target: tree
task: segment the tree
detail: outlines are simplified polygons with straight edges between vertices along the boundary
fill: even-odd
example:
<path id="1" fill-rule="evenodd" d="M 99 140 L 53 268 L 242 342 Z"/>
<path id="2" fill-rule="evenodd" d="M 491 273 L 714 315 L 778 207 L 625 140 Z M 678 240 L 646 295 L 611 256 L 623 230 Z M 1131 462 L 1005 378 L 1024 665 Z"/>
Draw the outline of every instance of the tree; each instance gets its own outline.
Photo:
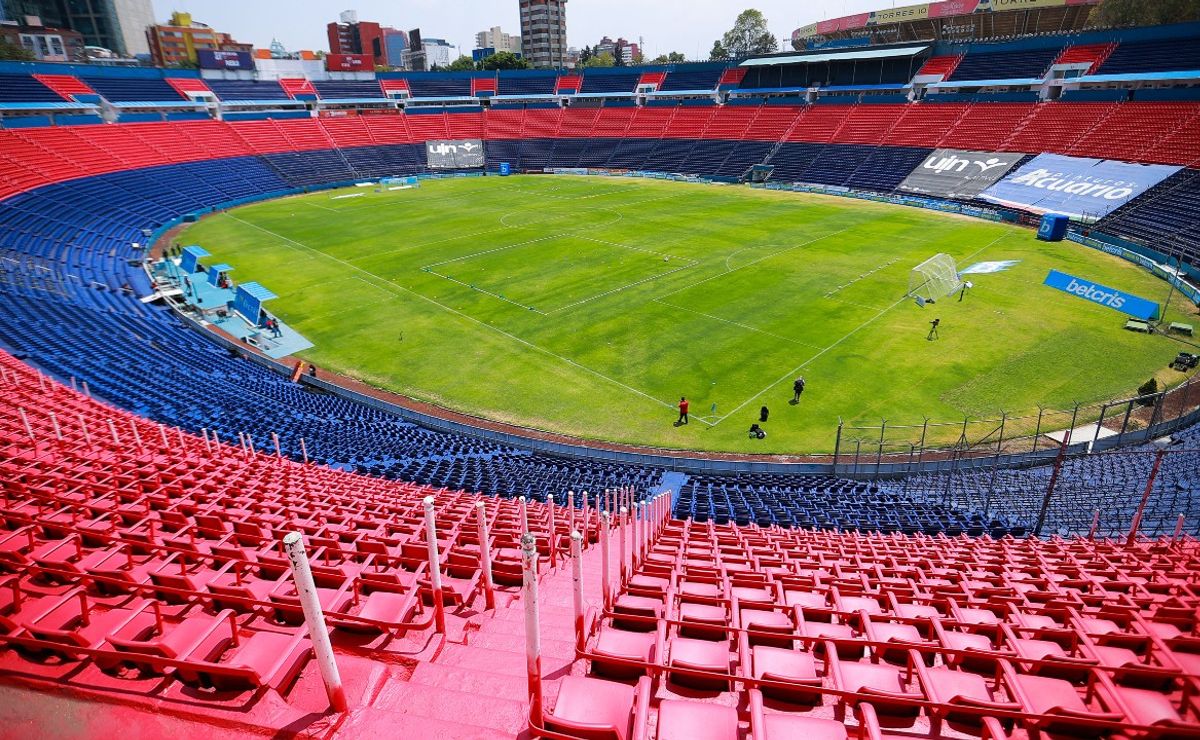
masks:
<path id="1" fill-rule="evenodd" d="M 728 57 L 742 58 L 754 55 L 772 53 L 778 51 L 778 42 L 776 37 L 769 32 L 767 21 L 760 11 L 753 9 L 747 9 L 738 16 L 732 29 L 726 32 L 720 42 Z"/>
<path id="2" fill-rule="evenodd" d="M 1149 3 L 1142 0 L 1106 0 L 1096 9 L 1096 17 L 1099 25 L 1112 26 L 1158 25 L 1200 20 L 1200 0 L 1159 0 Z"/>
<path id="3" fill-rule="evenodd" d="M 527 60 L 512 53 L 504 51 L 496 53 L 483 59 L 479 66 L 484 70 L 507 70 L 528 69 L 532 67 Z"/>
<path id="4" fill-rule="evenodd" d="M 578 62 L 579 66 L 586 66 L 587 62 L 593 58 L 594 54 L 591 46 L 586 46 L 581 50 Z"/>
<path id="5" fill-rule="evenodd" d="M 613 56 L 614 58 L 614 66 L 622 67 L 626 65 L 625 56 L 625 52 L 627 48 L 626 44 L 622 41 L 618 41 L 615 47 Z"/>
<path id="6" fill-rule="evenodd" d="M 710 61 L 722 61 L 729 58 L 729 53 L 723 45 L 721 40 L 715 41 L 709 57 Z"/>
<path id="7" fill-rule="evenodd" d="M 578 66 L 588 68 L 611 67 L 615 66 L 615 60 L 612 54 L 606 52 L 593 55 L 586 63 L 582 63 Z"/>
<path id="8" fill-rule="evenodd" d="M 31 61 L 36 61 L 34 54 L 22 46 L 10 43 L 6 40 L 0 37 L 0 60 Z"/>
<path id="9" fill-rule="evenodd" d="M 472 58 L 464 55 L 451 62 L 446 68 L 449 71 L 473 71 L 477 69 L 476 64 Z"/>
<path id="10" fill-rule="evenodd" d="M 665 55 L 661 55 L 651 60 L 651 63 L 656 64 L 679 63 L 687 62 L 686 56 L 684 54 L 677 52 L 671 52 Z"/>

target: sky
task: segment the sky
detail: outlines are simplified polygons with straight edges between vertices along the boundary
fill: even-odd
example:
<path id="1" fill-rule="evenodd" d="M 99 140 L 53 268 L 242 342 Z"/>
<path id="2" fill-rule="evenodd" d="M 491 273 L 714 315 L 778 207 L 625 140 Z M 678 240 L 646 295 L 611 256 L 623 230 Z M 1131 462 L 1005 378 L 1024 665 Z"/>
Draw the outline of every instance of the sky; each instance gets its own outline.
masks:
<path id="1" fill-rule="evenodd" d="M 289 49 L 327 50 L 325 24 L 337 20 L 341 10 L 357 9 L 359 18 L 406 30 L 419 27 L 425 37 L 445 38 L 468 54 L 474 46 L 474 33 L 498 25 L 507 33 L 519 33 L 518 0 L 254 0 L 152 0 L 157 19 L 164 22 L 174 10 L 191 12 L 194 18 L 232 36 L 239 41 L 264 48 L 276 37 Z M 647 59 L 676 50 L 692 58 L 706 58 L 714 40 L 731 27 L 739 11 L 751 6 L 763 12 L 772 31 L 783 45 L 795 28 L 815 21 L 894 6 L 894 0 L 568 0 L 568 42 L 576 48 L 595 44 L 602 36 L 623 37 L 634 42 L 643 37 Z M 915 0 L 901 0 L 900 5 L 912 4 Z"/>

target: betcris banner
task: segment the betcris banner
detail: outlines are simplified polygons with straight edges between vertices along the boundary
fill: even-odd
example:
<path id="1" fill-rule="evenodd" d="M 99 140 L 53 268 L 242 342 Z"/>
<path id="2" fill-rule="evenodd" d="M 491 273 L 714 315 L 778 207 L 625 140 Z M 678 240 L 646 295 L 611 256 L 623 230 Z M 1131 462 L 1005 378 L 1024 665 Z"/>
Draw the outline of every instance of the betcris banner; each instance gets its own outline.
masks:
<path id="1" fill-rule="evenodd" d="M 938 149 L 931 153 L 899 186 L 902 191 L 943 198 L 973 198 L 999 180 L 1015 166 L 1025 155 L 1018 153 L 994 153 L 948 149 Z"/>
<path id="2" fill-rule="evenodd" d="M 1048 286 L 1112 309 L 1143 320 L 1157 320 L 1161 311 L 1159 304 L 1085 279 L 1072 276 L 1052 269 L 1043 283 Z"/>
<path id="3" fill-rule="evenodd" d="M 1128 164 L 1122 162 L 1041 154 L 983 192 L 980 197 L 991 202 L 1040 214 L 1051 212 L 1063 214 L 1077 220 L 1088 221 L 1097 220 L 1144 193 L 1182 168 L 1177 166 Z"/>

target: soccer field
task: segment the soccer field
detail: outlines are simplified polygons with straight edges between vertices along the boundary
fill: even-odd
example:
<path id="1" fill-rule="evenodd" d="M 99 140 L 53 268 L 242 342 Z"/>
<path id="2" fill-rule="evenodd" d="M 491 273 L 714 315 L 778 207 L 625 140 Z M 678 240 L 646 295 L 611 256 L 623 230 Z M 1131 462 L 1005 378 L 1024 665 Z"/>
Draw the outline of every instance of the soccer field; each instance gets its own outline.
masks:
<path id="1" fill-rule="evenodd" d="M 488 419 L 592 439 L 694 450 L 794 454 L 832 451 L 839 417 L 847 422 L 903 424 L 1020 413 L 1126 396 L 1152 376 L 1173 384 L 1183 378 L 1165 368 L 1181 347 L 1168 339 L 1123 331 L 1123 315 L 1040 285 L 1050 267 L 1162 302 L 1167 285 L 1126 261 L 1076 245 L 1039 243 L 1031 230 L 928 211 L 833 197 L 638 179 L 517 176 L 426 181 L 417 189 L 383 192 L 365 188 L 322 192 L 242 207 L 206 218 L 176 238 L 179 244 L 199 244 L 235 268 L 238 281 L 259 281 L 281 297 L 267 306 L 317 345 L 303 356 L 322 367 L 407 396 Z M 1005 272 L 969 276 L 975 289 L 922 309 L 904 297 L 911 268 L 940 251 L 955 257 L 959 269 L 984 261 L 1017 261 Z M 747 430 L 765 404 L 771 411 L 765 440 L 748 439 Z M 684 394 L 691 400 L 692 423 L 676 428 L 676 404 Z M 801 404 L 790 406 L 792 380 L 802 374 L 808 382 Z M 940 339 L 927 341 L 929 321 L 941 318 Z M 1181 321 L 1186 303 L 1177 300 L 1168 317 Z"/>

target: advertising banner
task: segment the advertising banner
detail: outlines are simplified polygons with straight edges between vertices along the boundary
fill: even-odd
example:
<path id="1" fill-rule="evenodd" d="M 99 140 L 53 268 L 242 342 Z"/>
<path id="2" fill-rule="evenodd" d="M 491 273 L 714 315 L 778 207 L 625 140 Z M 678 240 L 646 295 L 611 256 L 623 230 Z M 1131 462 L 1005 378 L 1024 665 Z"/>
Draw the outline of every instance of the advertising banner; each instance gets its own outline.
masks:
<path id="1" fill-rule="evenodd" d="M 1155 320 L 1159 317 L 1160 307 L 1157 303 L 1095 283 L 1085 279 L 1072 276 L 1052 269 L 1043 283 L 1048 286 L 1120 312 L 1144 320 Z"/>
<path id="2" fill-rule="evenodd" d="M 197 50 L 197 58 L 198 66 L 202 69 L 229 70 L 255 70 L 254 60 L 250 52 L 203 50 Z"/>
<path id="3" fill-rule="evenodd" d="M 1020 153 L 993 153 L 947 149 L 937 149 L 898 186 L 903 191 L 944 198 L 973 198 L 998 181 L 1018 163 L 1024 155 Z"/>
<path id="4" fill-rule="evenodd" d="M 1077 220 L 1090 221 L 1097 220 L 1143 194 L 1155 185 L 1181 169 L 1177 166 L 1128 164 L 1122 162 L 1041 154 L 979 195 L 984 200 L 1040 214 L 1051 212 L 1063 214 Z"/>
<path id="5" fill-rule="evenodd" d="M 374 57 L 369 54 L 327 54 L 325 58 L 327 71 L 374 71 Z"/>
<path id="6" fill-rule="evenodd" d="M 444 140 L 430 141 L 426 143 L 428 166 L 433 169 L 463 169 L 482 168 L 485 162 L 483 142 L 477 138 L 470 140 Z"/>
<path id="7" fill-rule="evenodd" d="M 794 39 L 807 38 L 816 35 L 856 30 L 873 26 L 924 20 L 932 18 L 948 18 L 983 13 L 1098 4 L 1099 0 L 942 0 L 938 2 L 919 3 L 821 21 L 798 29 L 793 34 Z"/>

